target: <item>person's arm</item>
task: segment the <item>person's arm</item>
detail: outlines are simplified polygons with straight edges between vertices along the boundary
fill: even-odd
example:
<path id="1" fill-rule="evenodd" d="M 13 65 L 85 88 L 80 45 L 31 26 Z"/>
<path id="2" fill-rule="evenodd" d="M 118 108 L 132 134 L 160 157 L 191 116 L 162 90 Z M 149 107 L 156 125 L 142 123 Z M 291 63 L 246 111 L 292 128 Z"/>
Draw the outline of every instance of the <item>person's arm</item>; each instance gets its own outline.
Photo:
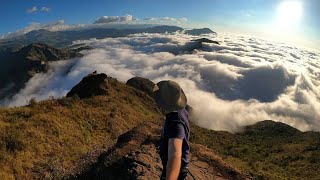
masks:
<path id="1" fill-rule="evenodd" d="M 183 141 L 181 139 L 175 138 L 170 138 L 168 144 L 168 158 L 166 170 L 166 180 L 177 180 L 180 172 L 181 161 L 182 153 L 182 145 Z"/>

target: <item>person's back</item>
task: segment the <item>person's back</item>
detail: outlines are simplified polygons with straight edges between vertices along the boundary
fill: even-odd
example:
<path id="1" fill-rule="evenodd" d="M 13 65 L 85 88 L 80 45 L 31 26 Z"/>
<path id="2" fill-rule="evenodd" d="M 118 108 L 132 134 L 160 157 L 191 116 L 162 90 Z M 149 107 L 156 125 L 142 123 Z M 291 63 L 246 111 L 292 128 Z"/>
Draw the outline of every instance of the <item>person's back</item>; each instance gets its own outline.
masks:
<path id="1" fill-rule="evenodd" d="M 162 130 L 162 134 L 160 142 L 159 152 L 162 162 L 164 168 L 161 177 L 163 179 L 165 179 L 166 175 L 166 169 L 168 158 L 168 147 L 169 139 L 173 138 L 177 138 L 182 140 L 182 148 L 181 165 L 180 169 L 179 178 L 177 179 L 184 179 L 187 175 L 188 171 L 189 157 L 189 148 L 190 150 L 188 143 L 190 134 L 190 130 L 188 116 L 188 112 L 184 109 L 183 109 L 176 112 L 171 112 L 167 114 L 166 115 L 166 119 Z"/>
<path id="2" fill-rule="evenodd" d="M 177 179 L 181 180 L 185 179 L 188 174 L 189 154 L 189 147 L 188 143 L 190 134 L 190 130 L 188 117 L 188 113 L 185 108 L 187 103 L 187 99 L 183 91 L 177 83 L 173 81 L 162 81 L 155 85 L 154 92 L 154 96 L 157 103 L 161 108 L 165 110 L 166 114 L 166 119 L 163 128 L 161 140 L 159 150 L 159 154 L 161 158 L 163 166 L 163 170 L 161 175 L 161 179 Z"/>

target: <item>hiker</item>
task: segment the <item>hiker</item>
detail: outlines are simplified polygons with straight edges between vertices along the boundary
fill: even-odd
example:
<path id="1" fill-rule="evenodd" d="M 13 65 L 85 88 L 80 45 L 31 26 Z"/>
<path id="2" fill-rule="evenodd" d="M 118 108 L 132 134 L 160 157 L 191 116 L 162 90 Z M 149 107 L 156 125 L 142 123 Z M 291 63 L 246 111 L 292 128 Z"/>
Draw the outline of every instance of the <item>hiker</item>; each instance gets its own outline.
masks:
<path id="1" fill-rule="evenodd" d="M 165 110 L 166 116 L 165 122 L 162 130 L 162 134 L 160 142 L 159 150 L 159 154 L 162 161 L 163 169 L 160 180 L 183 180 L 187 177 L 188 173 L 189 153 L 189 147 L 188 143 L 189 139 L 190 131 L 188 119 L 188 113 L 186 110 L 187 100 L 186 96 L 181 88 L 178 83 L 169 80 L 167 81 L 162 81 L 156 84 L 153 91 L 155 100 L 160 107 Z"/>

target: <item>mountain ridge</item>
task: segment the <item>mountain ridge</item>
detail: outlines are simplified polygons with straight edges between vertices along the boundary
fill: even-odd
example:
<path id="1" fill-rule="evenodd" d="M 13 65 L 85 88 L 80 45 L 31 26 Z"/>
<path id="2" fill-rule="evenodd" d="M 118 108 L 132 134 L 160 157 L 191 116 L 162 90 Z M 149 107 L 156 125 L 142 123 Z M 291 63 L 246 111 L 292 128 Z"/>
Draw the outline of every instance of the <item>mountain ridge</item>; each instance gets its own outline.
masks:
<path id="1" fill-rule="evenodd" d="M 82 57 L 82 54 L 74 50 L 68 49 L 59 49 L 40 43 L 32 43 L 16 51 L 0 56 L 1 60 L 0 62 L 1 66 L 0 77 L 1 84 L 0 85 L 0 100 L 6 97 L 10 97 L 16 93 L 24 87 L 26 82 L 36 74 L 41 72 L 44 73 L 49 70 L 49 62 L 61 60 L 64 60 Z"/>
<path id="2" fill-rule="evenodd" d="M 72 44 L 73 41 L 78 40 L 84 40 L 92 38 L 100 39 L 109 37 L 111 38 L 118 37 L 122 37 L 126 36 L 130 34 L 143 33 L 171 33 L 184 30 L 183 28 L 176 26 L 162 25 L 158 25 L 160 26 L 149 27 L 138 29 L 127 29 L 105 28 L 95 28 L 75 30 L 53 31 L 42 29 L 35 30 L 19 36 L 0 40 L 0 48 L 5 52 L 11 52 L 19 49 L 29 44 L 38 42 L 39 43 L 43 43 L 47 44 L 56 48 L 60 48 L 65 47 Z M 187 32 L 201 34 L 216 33 L 208 28 L 203 29 L 187 30 Z"/>
<path id="3" fill-rule="evenodd" d="M 0 108 L 0 179 L 7 178 L 41 179 L 48 178 L 54 179 L 75 178 L 80 179 L 93 172 L 104 177 L 116 177 L 105 172 L 123 172 L 118 176 L 136 179 L 146 179 L 147 175 L 157 179 L 161 169 L 159 158 L 156 153 L 156 147 L 164 114 L 156 105 L 153 99 L 137 85 L 138 89 L 120 82 L 113 78 L 103 75 L 106 79 L 102 79 L 97 83 L 82 85 L 80 90 L 86 90 L 89 85 L 93 89 L 104 89 L 107 93 L 100 95 L 91 91 L 93 96 L 80 97 L 76 96 L 47 100 L 38 102 L 33 100 L 27 106 L 14 108 Z M 234 134 L 223 131 L 215 131 L 202 128 L 194 124 L 194 119 L 191 112 L 190 124 L 191 128 L 190 143 L 192 147 L 191 173 L 199 178 L 237 179 L 283 179 L 287 178 L 316 179 L 320 160 L 320 132 L 301 132 L 287 125 L 278 122 L 264 121 L 245 127 L 253 131 L 267 130 L 259 134 L 239 132 Z M 280 125 L 282 134 L 278 136 L 270 136 L 270 132 L 275 126 Z M 295 134 L 285 134 L 294 130 Z M 90 76 L 99 76 L 96 72 Z M 113 157 L 114 153 L 121 153 Z M 153 175 L 147 174 L 154 171 Z"/>
<path id="4" fill-rule="evenodd" d="M 15 52 L 13 53 L 16 53 L 24 57 L 28 60 L 33 61 L 42 61 L 44 62 L 62 60 L 69 59 L 77 57 L 82 57 L 82 55 L 81 54 L 68 49 L 59 49 L 40 43 L 33 43 L 26 46 Z"/>

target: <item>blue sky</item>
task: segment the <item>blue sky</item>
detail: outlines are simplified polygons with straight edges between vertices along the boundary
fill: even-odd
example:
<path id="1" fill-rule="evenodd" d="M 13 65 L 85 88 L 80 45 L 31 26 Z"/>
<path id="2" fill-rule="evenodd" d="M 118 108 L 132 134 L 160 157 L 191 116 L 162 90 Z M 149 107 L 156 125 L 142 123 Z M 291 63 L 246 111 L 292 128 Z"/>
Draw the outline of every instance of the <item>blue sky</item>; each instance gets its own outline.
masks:
<path id="1" fill-rule="evenodd" d="M 10 0 L 1 2 L 0 11 L 0 16 L 2 19 L 0 22 L 0 34 L 4 34 L 8 32 L 13 32 L 29 25 L 33 22 L 42 23 L 52 22 L 63 19 L 66 24 L 90 24 L 102 16 L 120 16 L 129 14 L 136 18 L 141 19 L 149 17 L 162 17 L 185 18 L 189 20 L 183 25 L 191 27 L 209 27 L 219 32 L 231 32 L 259 36 L 282 38 L 285 40 L 294 39 L 296 43 L 303 42 L 310 45 L 318 45 L 320 40 L 320 22 L 318 18 L 320 17 L 320 1 L 316 0 L 293 0 L 300 2 L 303 11 L 300 20 L 296 23 L 294 27 L 288 27 L 288 31 L 284 30 L 275 23 L 278 15 L 277 9 L 280 3 L 287 0 L 200 0 L 198 1 L 190 0 L 116 0 L 112 1 L 100 0 Z M 37 11 L 30 13 L 26 12 L 34 7 L 37 7 Z M 41 11 L 42 7 L 49 8 Z"/>

